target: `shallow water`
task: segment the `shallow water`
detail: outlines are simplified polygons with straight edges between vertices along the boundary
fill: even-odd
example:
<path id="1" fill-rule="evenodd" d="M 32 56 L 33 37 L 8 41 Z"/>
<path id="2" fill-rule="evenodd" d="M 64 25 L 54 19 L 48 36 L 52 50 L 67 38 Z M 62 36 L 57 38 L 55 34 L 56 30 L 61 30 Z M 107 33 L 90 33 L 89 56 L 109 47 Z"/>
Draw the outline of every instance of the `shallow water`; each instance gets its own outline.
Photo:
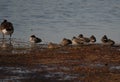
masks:
<path id="1" fill-rule="evenodd" d="M 1 10 L 0 17 L 0 22 L 4 21 L 3 20 L 3 19 L 7 19 L 13 23 L 14 25 L 15 31 L 13 35 L 13 38 L 21 39 L 27 42 L 30 35 L 33 34 L 34 34 L 39 37 L 43 40 L 43 43 L 52 42 L 50 41 L 58 43 L 65 37 L 70 39 L 74 36 L 77 36 L 82 33 L 86 36 L 88 37 L 93 34 L 94 35 L 97 37 L 97 42 L 100 42 L 100 38 L 105 34 L 108 35 L 109 38 L 114 39 L 118 44 L 120 41 L 120 31 L 119 33 L 120 27 L 119 28 L 120 24 L 120 0 L 18 0 L 20 1 L 14 0 L 0 0 L 0 12 Z M 1 35 L 0 35 L 1 38 L 3 36 Z M 9 37 L 8 35 L 7 38 Z"/>
<path id="2" fill-rule="evenodd" d="M 31 48 L 31 47 L 30 43 L 28 43 L 24 41 L 17 39 L 19 40 L 15 39 L 10 39 L 12 40 L 6 39 L 0 39 L 0 54 L 22 54 L 29 53 L 29 52 Z"/>
<path id="3" fill-rule="evenodd" d="M 0 81 L 6 82 L 7 81 L 14 81 L 12 82 L 17 81 L 22 82 L 21 80 L 33 79 L 36 80 L 34 79 L 39 79 L 40 82 L 42 79 L 45 80 L 49 79 L 53 79 L 54 82 L 56 80 L 61 81 L 59 80 L 63 81 L 67 81 L 69 80 L 69 81 L 74 79 L 77 78 L 78 74 L 70 74 L 60 71 L 62 69 L 63 71 L 63 68 L 65 72 L 67 68 L 67 72 L 68 70 L 68 68 L 67 67 L 63 67 L 59 68 L 57 65 L 51 66 L 44 65 L 40 65 L 38 66 L 33 68 L 23 67 L 0 67 L 0 73 L 1 71 L 0 77 Z M 58 71 L 54 72 L 51 71 L 57 70 L 58 68 Z"/>
<path id="4" fill-rule="evenodd" d="M 54 64 L 49 65 L 39 64 L 39 65 L 32 67 L 26 67 L 28 66 L 24 67 L 0 67 L 0 81 L 3 82 L 10 82 L 8 81 L 17 82 L 22 82 L 32 79 L 30 80 L 34 80 L 29 82 L 33 82 L 37 80 L 40 81 L 45 80 L 45 82 L 49 82 L 47 81 L 51 80 L 55 81 L 60 82 L 58 81 L 62 82 L 66 82 L 66 81 L 70 82 L 75 79 L 80 78 L 87 78 L 87 73 L 79 74 L 81 73 L 70 73 L 70 72 L 73 68 L 62 66 L 61 66 Z M 83 63 L 83 64 L 79 66 L 83 67 L 82 66 L 86 67 L 90 67 L 98 69 L 107 67 L 105 65 L 101 63 L 91 64 Z M 108 67 L 109 71 L 115 72 L 113 71 L 115 71 L 119 72 L 120 70 L 120 66 L 118 65 L 109 65 Z"/>

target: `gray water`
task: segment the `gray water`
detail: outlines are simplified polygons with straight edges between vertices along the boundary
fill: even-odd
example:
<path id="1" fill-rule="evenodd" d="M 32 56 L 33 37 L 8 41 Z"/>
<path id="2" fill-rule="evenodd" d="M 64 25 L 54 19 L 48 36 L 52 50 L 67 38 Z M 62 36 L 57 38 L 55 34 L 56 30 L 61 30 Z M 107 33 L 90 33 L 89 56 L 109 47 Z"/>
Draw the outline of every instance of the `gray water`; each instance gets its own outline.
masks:
<path id="1" fill-rule="evenodd" d="M 66 67 L 68 66 L 63 67 L 65 66 L 51 65 L 43 65 L 41 64 L 36 66 L 29 68 L 31 67 L 0 67 L 0 82 L 73 82 L 73 80 L 77 78 L 83 78 L 80 80 L 87 78 L 88 78 L 87 73 L 73 73 L 69 72 L 74 68 Z M 83 64 L 79 66 L 84 67 L 89 67 L 98 69 L 103 68 L 105 68 L 105 65 L 100 63 L 94 64 L 87 64 L 83 63 Z M 108 68 L 109 71 L 113 72 L 117 71 L 117 74 L 120 70 L 120 66 L 118 65 L 109 65 Z M 79 80 L 81 79 L 78 80 L 80 81 L 76 81 L 76 79 L 74 82 L 84 82 Z M 72 62 L 74 62 L 73 59 Z M 55 71 L 56 70 L 58 71 Z"/>
<path id="2" fill-rule="evenodd" d="M 100 42 L 101 37 L 105 34 L 108 35 L 109 38 L 114 39 L 118 44 L 120 41 L 120 0 L 0 0 L 0 22 L 4 21 L 3 20 L 3 19 L 7 19 L 14 24 L 15 31 L 12 37 L 13 38 L 15 38 L 23 40 L 27 42 L 28 42 L 29 36 L 33 34 L 34 34 L 42 39 L 43 39 L 43 43 L 50 42 L 54 42 L 59 43 L 64 37 L 67 38 L 71 39 L 73 36 L 77 36 L 82 33 L 83 34 L 88 37 L 92 36 L 90 35 L 95 35 L 97 38 L 97 42 Z M 1 38 L 3 36 L 1 35 L 0 35 Z"/>

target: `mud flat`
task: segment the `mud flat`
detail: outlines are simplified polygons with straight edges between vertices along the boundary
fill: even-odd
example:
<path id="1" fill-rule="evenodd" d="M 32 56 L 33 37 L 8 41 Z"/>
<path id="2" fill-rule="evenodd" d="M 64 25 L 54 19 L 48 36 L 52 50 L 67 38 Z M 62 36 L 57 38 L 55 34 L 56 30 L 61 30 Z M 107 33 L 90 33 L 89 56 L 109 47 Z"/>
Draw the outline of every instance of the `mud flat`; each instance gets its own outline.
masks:
<path id="1" fill-rule="evenodd" d="M 47 45 L 39 44 L 33 47 L 14 47 L 9 49 L 7 48 L 1 48 L 0 51 L 0 81 L 3 82 L 7 82 L 9 81 L 14 82 L 18 81 L 16 82 L 120 82 L 120 45 L 112 46 L 106 46 L 99 44 L 94 44 L 75 46 L 69 46 L 53 49 L 47 49 Z"/>

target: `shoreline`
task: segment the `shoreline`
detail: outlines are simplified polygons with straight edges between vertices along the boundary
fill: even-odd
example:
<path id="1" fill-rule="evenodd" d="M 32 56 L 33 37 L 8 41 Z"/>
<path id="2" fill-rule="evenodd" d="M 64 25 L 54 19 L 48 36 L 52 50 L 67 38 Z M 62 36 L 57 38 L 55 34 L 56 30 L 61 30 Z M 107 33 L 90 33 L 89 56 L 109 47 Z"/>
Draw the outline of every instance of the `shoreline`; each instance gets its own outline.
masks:
<path id="1" fill-rule="evenodd" d="M 20 82 L 29 82 L 40 81 L 44 80 L 46 82 L 52 81 L 57 82 L 79 82 L 77 81 L 89 82 L 87 81 L 94 82 L 92 81 L 98 82 L 102 81 L 107 82 L 118 82 L 120 81 L 119 76 L 120 78 L 120 45 L 113 46 L 109 46 L 98 44 L 87 45 L 73 46 L 68 46 L 52 49 L 45 48 L 41 47 L 41 44 L 38 44 L 37 46 L 29 48 L 11 48 L 13 49 L 6 51 L 9 53 L 6 53 L 0 52 L 0 67 L 1 67 L 0 71 L 2 72 L 3 69 L 6 69 L 3 71 L 9 71 L 13 70 L 18 71 L 16 70 L 25 72 L 26 73 L 22 75 L 24 76 L 25 74 L 27 78 L 21 80 L 23 81 Z M 37 75 L 36 76 L 31 78 L 31 77 L 28 76 L 33 74 Z M 31 73 L 27 73 L 26 70 L 29 70 L 30 72 Z M 16 76 L 21 77 L 19 74 L 19 72 L 17 72 L 18 75 Z M 4 73 L 1 73 L 1 75 L 4 75 Z M 6 75 L 9 75 L 9 73 L 6 73 Z M 13 51 L 15 52 L 16 50 L 16 53 L 13 53 Z M 15 75 L 12 73 L 11 73 L 11 75 Z M 40 76 L 42 77 L 44 78 L 40 78 Z M 63 78 L 67 77 L 66 78 L 66 79 Z M 58 79 L 60 78 L 61 80 Z"/>
<path id="2" fill-rule="evenodd" d="M 23 57 L 24 58 L 28 59 L 33 56 L 37 56 L 41 58 L 45 56 L 49 58 L 50 55 L 52 58 L 52 55 L 55 59 L 54 55 L 55 55 L 57 59 L 57 56 L 63 55 L 65 58 L 67 55 L 67 54 L 74 58 L 74 57 L 77 58 L 77 57 L 79 58 L 83 56 L 85 56 L 87 57 L 88 55 L 88 59 L 90 59 L 89 57 L 90 55 L 94 57 L 95 56 L 96 58 L 94 60 L 98 58 L 98 60 L 101 56 L 104 60 L 105 61 L 106 61 L 104 57 L 105 56 L 119 56 L 120 52 L 120 45 L 110 46 L 98 44 L 93 44 L 83 45 L 75 46 L 71 45 L 58 48 L 54 48 L 52 49 L 46 48 L 47 46 L 43 44 L 37 44 L 39 45 L 29 48 L 20 47 L 16 48 L 1 48 L 0 52 L 0 56 L 2 57 L 6 57 L 7 58 L 5 59 L 0 58 L 1 62 L 0 60 L 0 64 L 2 64 L 1 61 L 4 61 L 4 63 L 6 59 L 7 60 L 8 57 L 9 59 L 9 55 L 11 59 L 15 57 L 15 55 L 17 59 L 17 56 L 21 58 Z M 26 57 L 27 55 L 28 57 L 28 58 Z M 85 59 L 84 57 L 82 58 Z M 7 63 L 7 61 L 5 62 Z M 110 63 L 110 60 L 109 61 Z"/>

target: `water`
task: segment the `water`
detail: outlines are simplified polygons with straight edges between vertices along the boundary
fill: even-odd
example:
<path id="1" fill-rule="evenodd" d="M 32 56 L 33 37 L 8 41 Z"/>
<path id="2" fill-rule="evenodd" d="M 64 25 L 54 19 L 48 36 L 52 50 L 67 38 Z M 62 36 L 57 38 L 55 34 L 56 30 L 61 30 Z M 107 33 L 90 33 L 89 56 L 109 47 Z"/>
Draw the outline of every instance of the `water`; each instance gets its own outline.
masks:
<path id="1" fill-rule="evenodd" d="M 72 68 L 71 66 L 71 68 L 66 66 L 64 67 L 65 66 L 53 65 L 43 65 L 42 64 L 32 67 L 0 67 L 0 82 L 44 82 L 42 81 L 49 82 L 73 82 L 71 81 L 77 78 L 82 78 L 82 79 L 87 78 L 87 73 L 78 73 L 80 72 L 76 73 L 78 72 L 72 73 L 71 71 L 74 67 Z M 87 67 L 96 68 L 96 70 L 101 68 L 105 68 L 105 65 L 100 63 L 94 64 L 86 64 L 84 63 L 80 66 L 83 67 Z M 120 70 L 120 65 L 109 65 L 108 68 L 108 70 L 113 72 L 117 71 L 118 74 Z M 80 81 L 74 81 L 77 82 L 81 82 L 80 79 L 78 80 Z M 56 70 L 58 71 L 55 71 Z M 51 81 L 52 80 L 54 81 Z"/>
<path id="2" fill-rule="evenodd" d="M 97 42 L 100 42 L 101 37 L 105 34 L 108 35 L 109 38 L 114 39 L 118 44 L 120 41 L 120 13 L 120 0 L 0 0 L 0 22 L 4 21 L 3 20 L 3 19 L 7 19 L 14 24 L 15 31 L 13 35 L 13 38 L 21 39 L 27 42 L 29 38 L 30 35 L 34 34 L 42 39 L 43 39 L 43 43 L 50 42 L 54 42 L 58 43 L 65 37 L 70 39 L 74 36 L 77 36 L 82 33 L 86 36 L 91 36 L 92 34 L 96 36 L 97 38 Z M 1 38 L 3 36 L 1 35 L 0 35 Z"/>
<path id="3" fill-rule="evenodd" d="M 78 74 L 71 74 L 63 72 L 58 71 L 61 70 L 61 69 L 65 71 L 69 71 L 65 69 L 67 67 L 62 67 L 60 68 L 56 66 L 58 65 L 52 66 L 40 65 L 39 67 L 39 65 L 35 68 L 19 67 L 0 67 L 0 73 L 1 71 L 0 78 L 0 82 L 9 82 L 7 81 L 16 82 L 29 82 L 30 81 L 26 81 L 23 80 L 29 80 L 31 79 L 32 80 L 34 81 L 31 81 L 30 82 L 33 82 L 37 80 L 40 80 L 36 82 L 41 82 L 43 80 L 47 80 L 44 82 L 49 82 L 48 78 L 49 79 L 51 79 L 49 80 L 53 79 L 53 81 L 57 80 L 57 82 L 65 82 L 67 81 L 72 82 L 69 80 L 72 80 L 78 77 Z M 56 72 L 52 71 L 54 70 L 59 70 Z M 69 69 L 68 67 L 67 69 Z"/>

